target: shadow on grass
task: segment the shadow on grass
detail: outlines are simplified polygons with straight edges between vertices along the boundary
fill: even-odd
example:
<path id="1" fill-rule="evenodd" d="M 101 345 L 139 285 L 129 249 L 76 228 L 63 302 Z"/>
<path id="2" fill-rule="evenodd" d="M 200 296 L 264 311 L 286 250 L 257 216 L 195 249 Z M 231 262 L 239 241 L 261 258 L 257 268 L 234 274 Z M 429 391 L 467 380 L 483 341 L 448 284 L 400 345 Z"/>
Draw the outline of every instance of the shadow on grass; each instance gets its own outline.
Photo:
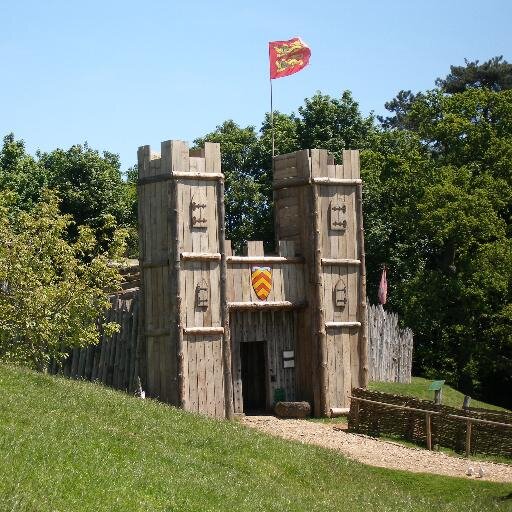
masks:
<path id="1" fill-rule="evenodd" d="M 504 496 L 500 497 L 500 499 L 501 501 L 512 500 L 512 492 L 510 492 L 510 493 Z"/>

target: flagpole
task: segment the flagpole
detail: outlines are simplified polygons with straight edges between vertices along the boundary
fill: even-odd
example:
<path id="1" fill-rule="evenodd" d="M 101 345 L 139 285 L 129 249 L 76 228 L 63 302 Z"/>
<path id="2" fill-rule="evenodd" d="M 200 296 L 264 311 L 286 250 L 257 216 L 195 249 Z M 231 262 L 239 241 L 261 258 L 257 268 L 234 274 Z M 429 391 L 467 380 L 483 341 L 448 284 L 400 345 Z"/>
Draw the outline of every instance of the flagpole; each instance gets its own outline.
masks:
<path id="1" fill-rule="evenodd" d="M 270 78 L 270 110 L 271 126 L 272 148 L 272 167 L 273 165 L 273 161 L 275 154 L 275 147 L 274 126 L 273 105 L 273 95 L 272 82 L 272 78 Z"/>

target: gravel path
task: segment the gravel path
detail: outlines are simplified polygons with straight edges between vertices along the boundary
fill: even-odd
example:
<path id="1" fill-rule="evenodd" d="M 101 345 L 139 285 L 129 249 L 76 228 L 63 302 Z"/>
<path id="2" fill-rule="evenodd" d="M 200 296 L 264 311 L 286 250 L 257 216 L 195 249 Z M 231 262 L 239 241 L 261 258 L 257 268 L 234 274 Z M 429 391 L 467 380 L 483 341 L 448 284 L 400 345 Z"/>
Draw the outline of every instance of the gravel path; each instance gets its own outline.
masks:
<path id="1" fill-rule="evenodd" d="M 483 469 L 483 480 L 499 482 L 512 482 L 512 465 L 488 462 L 470 461 L 459 457 L 449 456 L 443 453 L 407 447 L 400 444 L 381 440 L 358 434 L 349 433 L 345 431 L 346 425 L 340 424 L 328 424 L 303 420 L 281 419 L 271 416 L 245 416 L 240 420 L 242 424 L 252 427 L 272 435 L 309 444 L 313 444 L 339 451 L 350 458 L 366 464 L 387 468 L 429 473 L 467 478 L 477 478 L 479 468 Z M 466 472 L 470 466 L 474 468 L 474 476 L 467 476 Z"/>

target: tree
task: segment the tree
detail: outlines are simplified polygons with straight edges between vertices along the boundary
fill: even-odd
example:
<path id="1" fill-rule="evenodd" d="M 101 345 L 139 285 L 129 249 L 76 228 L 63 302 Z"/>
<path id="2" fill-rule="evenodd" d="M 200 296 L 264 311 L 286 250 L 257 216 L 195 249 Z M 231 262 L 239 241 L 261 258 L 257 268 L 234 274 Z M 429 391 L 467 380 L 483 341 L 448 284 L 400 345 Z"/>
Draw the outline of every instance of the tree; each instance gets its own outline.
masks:
<path id="1" fill-rule="evenodd" d="M 16 194 L 16 201 L 10 205 L 13 207 L 25 209 L 29 208 L 40 199 L 41 191 L 43 187 L 47 184 L 47 179 L 45 171 L 34 158 L 27 154 L 25 150 L 25 146 L 23 141 L 16 141 L 12 133 L 4 137 L 3 144 L 0 154 L 0 191 L 9 190 Z"/>
<path id="2" fill-rule="evenodd" d="M 70 347 L 82 347 L 99 341 L 99 328 L 112 333 L 116 324 L 108 324 L 101 320 L 101 313 L 110 305 L 106 291 L 118 289 L 119 273 L 108 261 L 117 256 L 123 248 L 122 237 L 117 237 L 107 253 L 97 255 L 96 242 L 92 230 L 85 226 L 79 227 L 76 241 L 68 242 L 65 236 L 71 222 L 71 216 L 60 214 L 58 200 L 54 193 L 44 190 L 40 201 L 27 211 L 12 210 L 13 193 L 3 193 L 0 197 L 0 311 L 0 361 L 23 364 L 40 370 L 45 369 L 52 358 L 59 361 L 65 358 Z"/>
<path id="3" fill-rule="evenodd" d="M 509 330 L 512 281 L 511 213 L 512 201 L 512 90 L 495 92 L 488 89 L 469 89 L 463 92 L 448 95 L 438 90 L 422 93 L 410 106 L 406 117 L 415 130 L 387 130 L 376 135 L 362 157 L 365 186 L 365 220 L 370 288 L 376 286 L 379 263 L 388 262 L 391 283 L 390 306 L 400 313 L 401 319 L 415 332 L 415 371 L 431 377 L 443 376 L 462 390 L 510 405 L 510 398 L 503 393 L 497 397 L 496 391 L 505 387 L 512 374 L 512 344 Z"/>
<path id="4" fill-rule="evenodd" d="M 120 171 L 119 156 L 105 151 L 103 155 L 85 145 L 73 145 L 68 151 L 57 149 L 49 153 L 39 154 L 39 162 L 46 174 L 48 187 L 56 191 L 61 199 L 60 209 L 62 213 L 72 215 L 74 223 L 69 226 L 71 241 L 76 237 L 79 226 L 87 226 L 93 229 L 100 252 L 105 251 L 115 236 L 115 231 L 118 226 L 125 226 L 129 224 L 132 198 L 127 193 L 127 188 Z"/>
<path id="5" fill-rule="evenodd" d="M 356 102 L 349 91 L 344 91 L 340 99 L 332 98 L 328 95 L 324 95 L 319 92 L 310 99 L 306 98 L 303 106 L 299 107 L 299 116 L 297 120 L 297 132 L 299 149 L 306 149 L 313 148 L 326 149 L 332 153 L 338 161 L 342 161 L 342 150 L 355 148 L 364 149 L 374 129 L 374 121 L 373 116 L 363 117 Z"/>
<path id="6" fill-rule="evenodd" d="M 453 94 L 463 92 L 469 89 L 488 89 L 496 92 L 506 90 L 512 88 L 512 65 L 505 60 L 503 60 L 503 56 L 496 56 L 481 64 L 478 60 L 472 61 L 465 60 L 465 66 L 450 66 L 450 72 L 444 79 L 438 78 L 435 83 L 444 93 Z"/>
<path id="7" fill-rule="evenodd" d="M 395 114 L 387 117 L 381 116 L 376 116 L 384 129 L 413 129 L 414 127 L 409 119 L 408 114 L 414 102 L 423 95 L 420 93 L 414 94 L 409 90 L 401 90 L 393 99 L 385 103 L 385 109 Z"/>

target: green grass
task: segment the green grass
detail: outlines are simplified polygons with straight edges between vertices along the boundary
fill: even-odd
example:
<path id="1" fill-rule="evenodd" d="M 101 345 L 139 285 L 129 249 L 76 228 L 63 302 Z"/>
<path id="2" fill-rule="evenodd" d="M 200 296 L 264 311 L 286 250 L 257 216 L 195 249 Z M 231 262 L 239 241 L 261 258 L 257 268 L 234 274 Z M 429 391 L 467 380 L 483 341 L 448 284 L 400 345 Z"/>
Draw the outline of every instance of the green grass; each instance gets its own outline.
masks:
<path id="1" fill-rule="evenodd" d="M 332 451 L 270 437 L 233 422 L 213 420 L 186 413 L 150 400 L 142 401 L 118 392 L 87 383 L 71 381 L 0 365 L 0 511 L 42 511 L 107 511 L 348 511 L 382 512 L 391 511 L 469 511 L 512 510 L 512 485 L 408 473 L 369 467 L 346 459 Z"/>
<path id="2" fill-rule="evenodd" d="M 427 400 L 433 401 L 434 392 L 427 390 L 432 381 L 419 377 L 413 377 L 410 384 L 386 382 L 369 382 L 369 390 L 379 391 L 389 393 L 405 395 Z M 442 404 L 462 409 L 464 394 L 445 384 L 442 393 Z M 505 411 L 506 409 L 487 403 L 472 399 L 470 406 L 477 408 L 484 408 L 496 410 Z"/>

